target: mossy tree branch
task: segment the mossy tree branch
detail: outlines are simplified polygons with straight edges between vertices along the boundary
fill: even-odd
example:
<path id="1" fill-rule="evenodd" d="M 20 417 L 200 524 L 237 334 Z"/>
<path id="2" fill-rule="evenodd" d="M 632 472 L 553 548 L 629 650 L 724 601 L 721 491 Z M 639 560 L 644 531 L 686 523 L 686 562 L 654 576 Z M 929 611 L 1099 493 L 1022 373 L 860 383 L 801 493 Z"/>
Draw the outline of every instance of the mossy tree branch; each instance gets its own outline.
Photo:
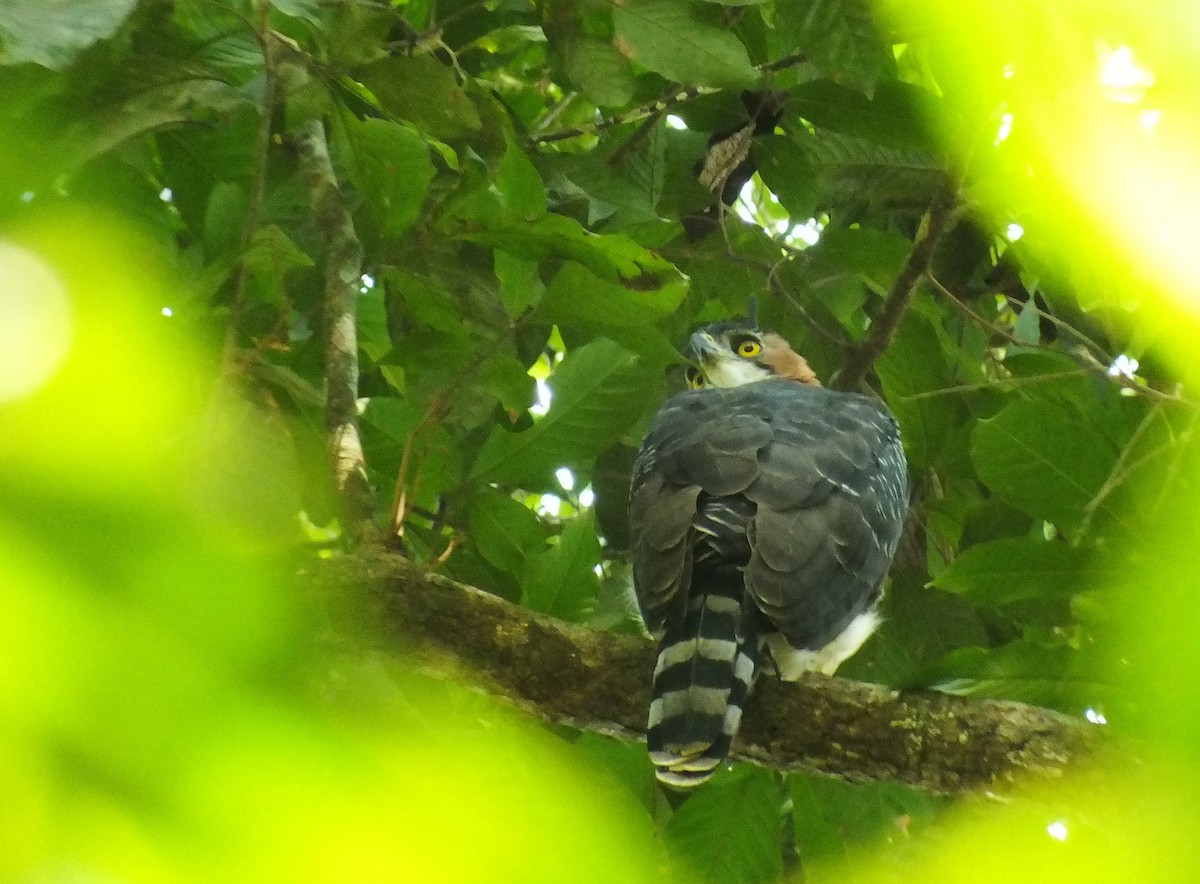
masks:
<path id="1" fill-rule="evenodd" d="M 358 587 L 366 591 L 366 610 L 356 611 L 373 628 L 382 629 L 387 648 L 422 667 L 469 680 L 546 720 L 632 740 L 643 739 L 656 648 L 649 639 L 605 633 L 565 623 L 525 610 L 487 593 L 422 570 L 396 554 L 364 546 L 350 556 L 322 563 L 312 576 L 342 631 L 358 635 L 362 621 L 347 615 L 348 587 Z M 1086 724 L 1053 711 L 1011 702 L 971 699 L 931 692 L 898 693 L 881 686 L 815 675 L 795 684 L 762 677 L 747 708 L 733 755 L 778 770 L 814 770 L 852 781 L 886 780 L 941 794 L 957 794 L 1004 787 L 1022 778 L 1057 777 L 1096 748 L 1096 732 Z"/>

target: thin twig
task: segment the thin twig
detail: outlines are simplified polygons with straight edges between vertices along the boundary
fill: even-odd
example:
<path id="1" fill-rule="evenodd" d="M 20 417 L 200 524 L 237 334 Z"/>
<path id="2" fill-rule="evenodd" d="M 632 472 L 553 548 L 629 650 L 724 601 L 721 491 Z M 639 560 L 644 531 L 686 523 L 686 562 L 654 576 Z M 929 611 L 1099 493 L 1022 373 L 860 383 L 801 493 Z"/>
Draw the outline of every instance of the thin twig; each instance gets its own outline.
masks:
<path id="1" fill-rule="evenodd" d="M 957 185 L 948 177 L 939 185 L 923 218 L 912 248 L 889 292 L 882 308 L 873 319 L 867 335 L 863 342 L 851 351 L 846 363 L 831 384 L 835 389 L 852 390 L 857 388 L 872 368 L 876 360 L 887 350 L 912 299 L 918 282 L 927 271 L 936 246 L 947 226 L 957 201 Z"/>
<path id="2" fill-rule="evenodd" d="M 1129 462 L 1132 451 L 1154 420 L 1163 416 L 1161 404 L 1156 402 L 1140 423 L 1122 448 L 1117 460 L 1104 483 L 1084 508 L 1083 518 L 1080 525 L 1080 537 L 1087 534 L 1097 511 L 1102 503 L 1110 496 L 1113 491 L 1125 481 L 1132 468 Z M 1139 459 L 1139 463 L 1144 462 L 1144 458 Z M 1165 450 L 1166 446 L 1156 451 Z"/>
<path id="3" fill-rule="evenodd" d="M 258 228 L 265 196 L 265 188 L 275 106 L 279 98 L 276 42 L 267 22 L 271 4 L 265 1 L 258 3 L 258 27 L 254 34 L 260 44 L 264 62 L 262 105 L 256 138 L 254 165 L 247 208 L 239 242 L 239 268 L 230 301 L 222 359 L 221 377 L 227 382 L 232 379 L 239 365 L 237 357 L 239 336 L 244 309 L 245 292 L 251 273 L 247 252 Z"/>
<path id="4" fill-rule="evenodd" d="M 442 417 L 448 404 L 449 387 L 437 393 L 415 428 L 407 435 L 399 466 L 394 493 L 388 534 L 389 538 L 402 538 L 408 509 L 410 464 L 415 444 L 420 435 L 435 421 Z"/>
<path id="5" fill-rule="evenodd" d="M 898 400 L 907 402 L 984 390 L 995 390 L 999 387 L 1005 386 L 1024 387 L 1067 378 L 1082 377 L 1091 373 L 1088 369 L 1080 368 L 1072 370 L 1032 376 L 1023 378 L 1013 377 L 979 383 L 959 385 L 935 390 L 898 396 Z"/>
<path id="6" fill-rule="evenodd" d="M 799 300 L 795 298 L 785 285 L 779 275 L 779 269 L 793 259 L 793 255 L 786 255 L 773 265 L 768 275 L 767 282 L 768 288 L 788 304 L 797 315 L 816 333 L 841 351 L 845 351 L 848 345 L 845 339 L 829 331 L 814 318 Z"/>
<path id="7" fill-rule="evenodd" d="M 655 114 L 663 114 L 676 105 L 703 95 L 712 94 L 722 90 L 710 87 L 694 86 L 675 90 L 667 97 L 591 123 L 569 129 L 533 135 L 528 139 L 535 144 L 546 144 L 588 135 L 596 135 L 626 123 L 637 121 Z M 773 73 L 804 62 L 807 57 L 802 54 L 797 54 L 756 66 L 755 71 L 760 74 Z"/>
<path id="8" fill-rule="evenodd" d="M 1195 405 L 1191 401 L 1176 394 L 1165 393 L 1119 373 L 1111 375 L 1107 365 L 1099 361 L 1090 353 L 1086 356 L 1074 351 L 1039 343 L 1032 343 L 1018 339 L 1012 332 L 978 314 L 927 270 L 925 276 L 934 289 L 949 303 L 981 327 L 995 334 L 1014 346 L 1065 355 L 1082 367 L 1086 372 L 1104 376 L 1110 382 L 1161 403 Z M 1103 355 L 1105 351 L 1092 341 L 1063 322 L 1063 327 L 1073 332 L 1085 344 L 1093 347 Z M 1038 311 L 1042 315 L 1051 316 Z"/>

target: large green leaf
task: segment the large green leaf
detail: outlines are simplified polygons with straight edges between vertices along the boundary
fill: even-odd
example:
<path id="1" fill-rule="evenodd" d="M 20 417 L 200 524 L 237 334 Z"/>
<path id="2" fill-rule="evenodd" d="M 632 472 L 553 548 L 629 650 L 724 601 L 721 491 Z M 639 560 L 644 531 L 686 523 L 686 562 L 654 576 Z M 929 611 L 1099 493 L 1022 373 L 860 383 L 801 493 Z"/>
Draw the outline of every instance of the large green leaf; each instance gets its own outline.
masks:
<path id="1" fill-rule="evenodd" d="M 692 792 L 667 825 L 665 836 L 671 854 L 691 866 L 694 876 L 691 880 L 721 884 L 751 884 L 778 880 L 781 870 L 781 855 L 778 837 L 781 800 L 772 772 L 748 765 L 740 765 L 732 770 L 721 772 L 703 787 Z"/>
<path id="2" fill-rule="evenodd" d="M 882 606 L 883 625 L 864 647 L 841 667 L 838 674 L 850 678 L 902 688 L 924 687 L 923 674 L 931 666 L 951 652 L 963 648 L 982 645 L 987 641 L 987 633 L 979 614 L 969 602 L 937 589 L 926 588 L 917 582 L 896 580 L 889 587 Z"/>
<path id="3" fill-rule="evenodd" d="M 610 340 L 598 339 L 569 353 L 548 380 L 554 396 L 549 411 L 528 430 L 515 434 L 497 426 L 485 442 L 471 471 L 471 478 L 513 482 L 532 488 L 550 487 L 553 472 L 560 466 L 586 466 L 602 450 L 620 438 L 642 413 L 654 386 L 654 377 L 632 354 Z"/>
<path id="4" fill-rule="evenodd" d="M 479 112 L 456 80 L 453 71 L 431 55 L 404 56 L 392 55 L 359 69 L 355 77 L 371 91 L 383 111 L 393 118 L 410 122 L 422 130 L 441 140 L 451 140 L 467 136 L 480 130 L 482 123 Z"/>
<path id="5" fill-rule="evenodd" d="M 0 7 L 0 64 L 9 65 L 31 62 L 55 70 L 60 70 L 72 62 L 79 53 L 97 41 L 111 37 L 125 20 L 136 5 L 136 0 L 6 0 Z"/>
<path id="6" fill-rule="evenodd" d="M 968 648 L 953 652 L 928 672 L 927 683 L 939 691 L 966 696 L 985 696 L 1047 706 L 1077 714 L 1089 706 L 1102 704 L 1113 689 L 1103 681 L 1106 668 L 1094 652 L 1074 648 L 1062 635 L 1045 630 L 1032 630 L 1026 637 L 994 649 Z"/>
<path id="7" fill-rule="evenodd" d="M 953 386 L 952 377 L 935 333 L 928 321 L 910 310 L 902 320 L 899 332 L 888 350 L 878 361 L 876 367 L 889 405 L 900 424 L 902 439 L 911 467 L 918 471 L 932 464 L 955 429 L 961 414 L 953 395 L 927 395 Z"/>
<path id="8" fill-rule="evenodd" d="M 701 5 L 677 0 L 629 0 L 613 7 L 613 17 L 618 48 L 646 68 L 681 84 L 717 87 L 746 87 L 758 77 L 743 45 L 733 33 L 719 24 Z"/>
<path id="9" fill-rule="evenodd" d="M 759 174 L 763 182 L 778 199 L 794 221 L 801 222 L 815 215 L 818 198 L 816 175 L 805 151 L 801 150 L 792 138 L 780 135 L 765 135 L 755 139 L 753 153 Z"/>
<path id="10" fill-rule="evenodd" d="M 869 99 L 861 92 L 833 80 L 813 80 L 795 87 L 788 92 L 787 111 L 819 128 L 859 138 L 889 148 L 931 149 L 935 144 L 929 133 L 929 126 L 937 110 L 937 98 L 926 90 L 908 83 L 888 82 L 879 84 L 873 99 Z"/>
<path id="11" fill-rule="evenodd" d="M 887 147 L 856 137 L 819 129 L 813 136 L 798 135 L 823 187 L 822 207 L 845 211 L 863 206 L 877 208 L 892 208 L 900 206 L 923 211 L 927 206 L 933 189 L 941 179 L 946 163 L 933 153 L 917 149 Z"/>
<path id="12" fill-rule="evenodd" d="M 590 615 L 595 606 L 599 582 L 595 569 L 600 562 L 601 552 L 591 515 L 583 515 L 571 521 L 565 526 L 557 544 L 536 556 L 529 564 L 523 588 L 522 602 L 526 607 L 572 622 L 581 622 Z"/>
<path id="13" fill-rule="evenodd" d="M 356 300 L 357 343 L 361 351 L 374 362 L 378 362 L 386 356 L 392 348 L 392 342 L 388 325 L 383 287 L 376 286 L 360 293 Z"/>
<path id="14" fill-rule="evenodd" d="M 537 170 L 522 150 L 515 144 L 510 142 L 497 169 L 495 182 L 503 207 L 513 222 L 531 222 L 545 213 L 547 207 L 545 187 Z"/>
<path id="15" fill-rule="evenodd" d="M 493 254 L 494 271 L 500 284 L 499 292 L 506 314 L 510 320 L 516 320 L 539 301 L 545 288 L 538 274 L 538 265 L 536 261 L 516 256 L 501 249 L 496 249 Z"/>
<path id="16" fill-rule="evenodd" d="M 429 149 L 421 135 L 409 127 L 379 118 L 369 118 L 360 122 L 351 118 L 347 125 L 355 153 L 354 162 L 350 164 L 351 175 L 360 192 L 372 209 L 384 235 L 388 237 L 397 237 L 406 231 L 418 217 L 435 170 L 429 155 Z"/>
<path id="17" fill-rule="evenodd" d="M 814 294 L 832 314 L 845 322 L 861 307 L 870 290 L 878 294 L 888 290 L 904 263 L 912 247 L 912 242 L 897 233 L 868 227 L 834 228 L 823 233 L 819 241 L 807 251 L 809 278 L 813 279 Z"/>
<path id="18" fill-rule="evenodd" d="M 546 530 L 534 512 L 507 494 L 490 488 L 481 491 L 471 502 L 467 515 L 471 537 L 480 553 L 490 564 L 510 574 L 520 577 L 526 573 L 533 558 L 544 552 L 546 544 Z"/>
<path id="19" fill-rule="evenodd" d="M 1001 606 L 1021 601 L 1067 599 L 1079 591 L 1094 588 L 1102 569 L 1090 551 L 1060 542 L 1049 542 L 1039 538 L 1022 537 L 1004 539 L 978 544 L 967 549 L 944 571 L 935 578 L 933 585 L 965 596 L 978 603 Z"/>
<path id="20" fill-rule="evenodd" d="M 645 291 L 678 281 L 679 275 L 673 265 L 628 237 L 620 234 L 596 234 L 588 231 L 574 219 L 549 212 L 530 223 L 513 224 L 498 216 L 476 218 L 487 226 L 485 231 L 460 233 L 462 238 L 483 245 L 496 247 L 522 258 L 540 260 L 553 256 L 571 259 L 582 264 L 598 276 L 611 281 L 626 281 Z"/>
<path id="21" fill-rule="evenodd" d="M 584 34 L 572 34 L 560 41 L 556 47 L 561 54 L 567 71 L 572 80 L 592 101 L 601 106 L 622 106 L 632 98 L 634 79 L 629 60 L 621 55 L 610 39 Z"/>
<path id="22" fill-rule="evenodd" d="M 676 310 L 687 290 L 682 278 L 654 291 L 643 291 L 603 280 L 578 263 L 566 262 L 550 283 L 537 311 L 539 315 L 558 325 L 608 337 L 647 358 L 666 364 L 678 360 L 678 354 L 667 338 L 653 324 Z"/>
<path id="23" fill-rule="evenodd" d="M 894 857 L 899 860 L 921 848 L 921 843 L 908 836 L 924 834 L 937 820 L 938 811 L 947 803 L 925 793 L 893 783 L 852 784 L 830 777 L 792 773 L 787 778 L 793 802 L 793 813 L 798 850 L 810 874 L 823 863 L 845 859 L 865 849 L 876 862 L 882 856 Z M 812 880 L 825 880 L 823 876 L 812 874 Z"/>
<path id="24" fill-rule="evenodd" d="M 879 79 L 894 67 L 890 52 L 878 34 L 868 0 L 778 0 L 776 15 L 809 60 L 830 76 L 856 87 L 870 95 Z"/>
<path id="25" fill-rule="evenodd" d="M 1086 510 L 1116 466 L 1117 452 L 1112 443 L 1100 434 L 1096 427 L 1061 405 L 1039 400 L 1018 400 L 1007 406 L 995 416 L 980 423 L 973 435 L 971 459 L 980 478 L 1005 500 L 1035 517 L 1047 520 L 1074 534 L 1083 523 Z M 1096 507 L 1108 517 L 1120 520 L 1120 514 L 1112 510 L 1107 501 L 1100 501 Z"/>

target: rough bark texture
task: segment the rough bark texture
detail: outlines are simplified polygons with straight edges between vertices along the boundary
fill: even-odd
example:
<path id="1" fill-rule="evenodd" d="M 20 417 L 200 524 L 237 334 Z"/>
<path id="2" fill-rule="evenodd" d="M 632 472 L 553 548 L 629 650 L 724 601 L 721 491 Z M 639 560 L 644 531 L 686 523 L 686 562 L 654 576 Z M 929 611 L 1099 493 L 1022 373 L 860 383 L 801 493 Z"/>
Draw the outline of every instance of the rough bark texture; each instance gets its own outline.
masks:
<path id="1" fill-rule="evenodd" d="M 324 125 L 321 119 L 312 119 L 302 124 L 295 134 L 299 163 L 317 224 L 326 241 L 324 311 L 326 355 L 325 362 L 326 394 L 325 419 L 334 483 L 340 498 L 346 523 L 352 535 L 368 534 L 371 523 L 371 496 L 357 420 L 358 376 L 359 372 L 356 321 L 356 302 L 362 274 L 362 248 L 355 231 L 352 218 L 340 192 L 330 158 Z"/>
<path id="2" fill-rule="evenodd" d="M 362 548 L 352 556 L 324 563 L 312 576 L 339 629 L 357 635 L 365 623 L 382 630 L 387 648 L 424 667 L 466 678 L 546 720 L 629 739 L 643 739 L 656 649 L 649 639 L 602 633 L 535 614 L 482 591 L 420 570 L 399 556 L 373 548 Z M 1024 777 L 1055 777 L 1096 748 L 1096 732 L 1082 722 L 1049 710 L 1009 702 L 971 699 L 929 692 L 899 694 L 884 687 L 813 675 L 800 683 L 782 683 L 770 677 L 761 677 L 747 709 L 733 755 L 779 770 L 810 769 L 853 781 L 888 780 L 944 795 L 1002 788 Z M 347 591 L 352 586 L 365 593 L 365 606 L 348 600 L 364 597 Z"/>

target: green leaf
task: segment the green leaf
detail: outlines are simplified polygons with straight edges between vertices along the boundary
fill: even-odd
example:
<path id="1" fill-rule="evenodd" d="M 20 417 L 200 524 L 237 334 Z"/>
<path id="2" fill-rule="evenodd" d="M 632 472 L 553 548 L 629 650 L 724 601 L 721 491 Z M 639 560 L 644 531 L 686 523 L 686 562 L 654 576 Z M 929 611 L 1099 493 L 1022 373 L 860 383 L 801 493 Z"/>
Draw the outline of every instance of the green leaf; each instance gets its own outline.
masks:
<path id="1" fill-rule="evenodd" d="M 723 884 L 756 884 L 780 879 L 781 863 L 778 836 L 781 799 L 772 772 L 748 765 L 740 765 L 729 771 L 722 771 L 701 788 L 694 791 L 670 819 L 665 834 L 669 851 L 689 866 L 694 875 L 690 880 Z"/>
<path id="2" fill-rule="evenodd" d="M 815 135 L 795 135 L 801 142 L 811 163 L 818 173 L 824 196 L 821 206 L 841 208 L 863 205 L 877 208 L 907 205 L 924 210 L 927 206 L 930 194 L 943 173 L 946 163 L 931 152 L 909 148 L 886 147 L 863 139 L 819 129 Z"/>
<path id="3" fill-rule="evenodd" d="M 1035 517 L 1047 520 L 1069 532 L 1076 532 L 1083 523 L 1085 511 L 1116 465 L 1117 453 L 1113 445 L 1100 434 L 1095 427 L 1057 404 L 1038 400 L 1018 400 L 1008 405 L 994 417 L 981 422 L 974 432 L 970 457 L 979 476 L 987 486 L 1013 505 Z M 1120 514 L 1112 511 L 1106 501 L 1097 507 L 1108 516 L 1120 521 Z"/>
<path id="4" fill-rule="evenodd" d="M 551 486 L 553 472 L 560 466 L 586 466 L 602 450 L 617 440 L 640 417 L 653 385 L 653 378 L 632 354 L 610 340 L 598 339 L 569 353 L 548 380 L 554 396 L 549 411 L 529 429 L 517 434 L 496 427 L 483 446 L 470 473 L 472 479 L 509 480 L 533 489 Z"/>
<path id="5" fill-rule="evenodd" d="M 617 107 L 627 104 L 633 97 L 634 79 L 629 60 L 620 54 L 610 39 L 584 34 L 571 34 L 557 44 L 557 49 L 561 53 L 569 78 L 598 106 Z"/>
<path id="6" fill-rule="evenodd" d="M 374 395 L 367 402 L 361 414 L 363 441 L 367 462 L 387 483 L 394 483 L 403 451 L 411 436 L 409 487 L 409 504 L 436 509 L 439 494 L 461 481 L 462 463 L 460 449 L 444 427 L 434 424 L 424 424 L 424 412 L 404 400 Z M 418 426 L 422 428 L 420 433 L 412 437 Z"/>
<path id="7" fill-rule="evenodd" d="M 506 314 L 510 320 L 516 320 L 539 301 L 545 288 L 539 276 L 537 261 L 520 258 L 500 249 L 496 249 L 493 254 L 495 273 L 500 283 L 500 295 Z"/>
<path id="8" fill-rule="evenodd" d="M 533 610 L 548 614 L 570 622 L 581 622 L 589 616 L 594 608 L 599 584 L 595 569 L 601 558 L 601 551 L 590 515 L 583 515 L 566 524 L 556 545 L 535 557 L 530 563 L 523 589 L 522 604 Z"/>
<path id="9" fill-rule="evenodd" d="M 838 674 L 845 677 L 903 688 L 924 687 L 922 679 L 926 670 L 953 650 L 984 644 L 987 640 L 987 633 L 979 614 L 968 601 L 937 589 L 930 589 L 910 580 L 893 580 L 883 601 L 883 625 L 866 645 L 840 668 Z"/>
<path id="10" fill-rule="evenodd" d="M 235 184 L 220 181 L 210 188 L 205 211 L 203 234 L 205 252 L 211 258 L 235 254 L 239 248 L 240 232 L 248 207 L 248 199 L 242 188 Z"/>
<path id="11" fill-rule="evenodd" d="M 430 184 L 436 174 L 428 148 L 422 136 L 411 128 L 383 119 L 369 118 L 360 122 L 351 118 L 347 125 L 356 160 L 351 166 L 351 177 L 372 210 L 385 237 L 398 237 L 411 227 L 418 217 Z"/>
<path id="12" fill-rule="evenodd" d="M 780 135 L 766 135 L 755 139 L 753 151 L 761 179 L 771 192 L 776 195 L 793 220 L 799 222 L 814 216 L 818 198 L 816 176 L 812 165 L 804 151 L 789 137 Z"/>
<path id="13" fill-rule="evenodd" d="M 968 648 L 953 652 L 928 673 L 928 683 L 937 690 L 963 696 L 985 696 L 1051 707 L 1077 714 L 1090 705 L 1101 705 L 1113 689 L 1100 680 L 1106 668 L 1095 654 L 1076 650 L 1061 635 L 1045 630 L 1032 630 L 1026 637 L 994 649 Z"/>
<path id="14" fill-rule="evenodd" d="M 687 291 L 686 285 L 681 278 L 658 290 L 641 291 L 601 279 L 576 262 L 566 262 L 550 283 L 538 308 L 538 314 L 553 323 L 609 338 L 650 359 L 666 364 L 679 360 L 678 353 L 663 333 L 654 327 L 654 323 L 672 314 L 678 307 Z"/>
<path id="15" fill-rule="evenodd" d="M 745 47 L 731 31 L 721 26 L 700 5 L 677 0 L 628 0 L 612 9 L 618 49 L 649 70 L 682 84 L 716 87 L 745 87 L 756 81 L 757 74 L 750 62 Z"/>
<path id="16" fill-rule="evenodd" d="M 318 26 L 322 24 L 319 5 L 317 0 L 270 0 L 271 4 L 283 14 L 291 17 L 300 18 Z"/>
<path id="17" fill-rule="evenodd" d="M 978 603 L 1000 606 L 1022 601 L 1042 599 L 1064 599 L 1096 585 L 1102 573 L 1091 551 L 1058 542 L 1049 542 L 1038 538 L 1022 537 L 1004 539 L 978 544 L 967 549 L 933 581 L 933 585 L 965 596 Z"/>
<path id="18" fill-rule="evenodd" d="M 631 566 L 611 560 L 607 571 L 600 584 L 595 610 L 588 622 L 592 628 L 624 634 L 643 636 L 645 631 L 633 582 Z"/>
<path id="19" fill-rule="evenodd" d="M 777 18 L 810 61 L 829 76 L 850 84 L 871 95 L 879 78 L 895 67 L 887 47 L 877 33 L 869 0 L 780 0 L 776 9 Z"/>
<path id="20" fill-rule="evenodd" d="M 520 577 L 525 574 L 534 557 L 544 552 L 546 545 L 546 530 L 534 512 L 510 496 L 494 489 L 484 489 L 472 499 L 467 515 L 467 524 L 476 547 L 482 556 L 492 565 L 507 573 Z"/>
<path id="21" fill-rule="evenodd" d="M 833 80 L 813 80 L 799 85 L 788 92 L 787 111 L 819 128 L 863 139 L 889 148 L 930 149 L 936 145 L 929 132 L 930 120 L 935 119 L 939 109 L 938 100 L 932 93 L 911 84 L 899 82 L 880 83 L 871 100 L 861 92 Z"/>
<path id="22" fill-rule="evenodd" d="M 545 187 L 537 170 L 522 150 L 511 141 L 497 169 L 495 183 L 511 221 L 515 223 L 533 221 L 546 212 L 546 200 Z"/>
<path id="23" fill-rule="evenodd" d="M 888 404 L 900 424 L 902 440 L 911 469 L 920 471 L 934 462 L 963 416 L 954 395 L 917 396 L 953 386 L 952 377 L 936 334 L 929 322 L 911 310 L 904 317 L 892 345 L 878 361 L 876 366 Z"/>
<path id="24" fill-rule="evenodd" d="M 383 111 L 393 118 L 410 122 L 420 129 L 443 141 L 465 137 L 480 130 L 482 124 L 478 110 L 457 82 L 453 71 L 431 55 L 400 56 L 392 55 L 359 69 L 356 73 L 357 79 L 373 93 Z"/>
<path id="25" fill-rule="evenodd" d="M 853 784 L 830 777 L 792 773 L 787 776 L 792 801 L 798 850 L 808 869 L 867 851 L 875 862 L 884 859 L 901 867 L 902 857 L 921 849 L 920 836 L 928 834 L 930 827 L 937 823 L 937 812 L 949 802 L 898 784 L 881 782 Z"/>
<path id="26" fill-rule="evenodd" d="M 812 264 L 812 276 L 821 277 L 842 273 L 851 273 L 869 282 L 877 294 L 889 289 L 905 262 L 913 244 L 905 237 L 895 232 L 866 227 L 832 229 L 824 232 L 818 242 L 808 250 Z"/>
<path id="27" fill-rule="evenodd" d="M 295 244 L 279 226 L 272 224 L 258 228 L 253 235 L 246 251 L 242 257 L 247 266 L 256 273 L 279 278 L 288 270 L 315 266 L 313 260 Z"/>
<path id="28" fill-rule="evenodd" d="M 389 329 L 383 288 L 378 285 L 360 293 L 356 301 L 356 317 L 358 346 L 372 361 L 379 362 L 392 350 L 392 344 Z"/>
<path id="29" fill-rule="evenodd" d="M 83 50 L 100 40 L 112 37 L 136 6 L 136 0 L 8 0 L 0 6 L 0 65 L 12 65 L 30 62 L 54 70 L 61 70 L 71 63 Z"/>
<path id="30" fill-rule="evenodd" d="M 485 360 L 480 368 L 483 384 L 487 391 L 494 396 L 510 414 L 526 411 L 534 401 L 535 383 L 525 367 L 512 353 L 499 352 Z"/>
<path id="31" fill-rule="evenodd" d="M 528 224 L 510 225 L 495 219 L 487 219 L 494 228 L 483 232 L 462 234 L 462 239 L 502 249 L 518 257 L 539 261 L 549 257 L 569 258 L 582 264 L 598 276 L 614 282 L 629 281 L 644 289 L 655 287 L 678 280 L 679 274 L 672 264 L 622 234 L 592 234 L 573 219 L 559 214 L 549 213 Z"/>

